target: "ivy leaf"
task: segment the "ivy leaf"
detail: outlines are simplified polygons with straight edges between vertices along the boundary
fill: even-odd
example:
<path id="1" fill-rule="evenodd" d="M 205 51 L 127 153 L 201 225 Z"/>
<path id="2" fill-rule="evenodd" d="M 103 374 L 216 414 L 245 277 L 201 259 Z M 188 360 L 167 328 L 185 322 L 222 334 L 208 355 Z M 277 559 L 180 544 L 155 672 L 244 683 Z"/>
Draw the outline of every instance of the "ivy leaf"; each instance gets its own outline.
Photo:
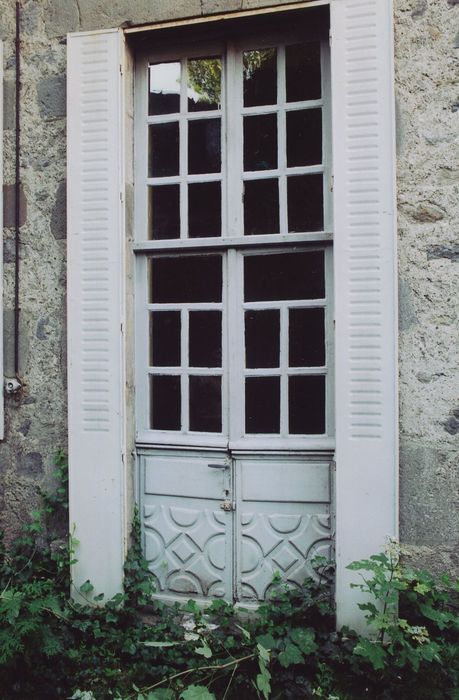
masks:
<path id="1" fill-rule="evenodd" d="M 280 652 L 278 659 L 280 664 L 285 668 L 291 665 L 295 664 L 299 664 L 303 663 L 303 656 L 298 647 L 294 644 L 288 643 L 284 651 Z"/>
<path id="2" fill-rule="evenodd" d="M 88 594 L 92 592 L 94 590 L 94 586 L 91 584 L 89 580 L 86 580 L 80 587 L 80 592 L 84 594 Z"/>
<path id="3" fill-rule="evenodd" d="M 267 650 L 271 650 L 275 648 L 276 646 L 276 641 L 271 634 L 267 633 L 268 634 L 259 635 L 256 639 L 257 643 Z"/>
<path id="4" fill-rule="evenodd" d="M 173 700 L 174 696 L 174 692 L 170 689 L 160 688 L 162 689 L 157 689 L 148 693 L 145 700 Z"/>
<path id="5" fill-rule="evenodd" d="M 317 645 L 314 640 L 315 636 L 313 629 L 293 628 L 290 633 L 290 637 L 294 643 L 298 646 L 302 653 L 306 655 L 313 653 L 317 649 Z"/>
<path id="6" fill-rule="evenodd" d="M 251 636 L 249 632 L 245 629 L 239 625 L 236 624 L 235 626 L 242 632 L 244 638 L 248 641 L 252 640 L 251 639 Z"/>
<path id="7" fill-rule="evenodd" d="M 358 643 L 354 648 L 353 653 L 367 659 L 372 665 L 375 670 L 380 670 L 384 669 L 386 656 L 386 653 L 382 646 L 376 642 L 366 639 L 360 639 Z"/>
<path id="8" fill-rule="evenodd" d="M 202 647 L 195 648 L 195 652 L 200 655 L 201 655 L 206 658 L 211 658 L 212 656 L 212 651 L 210 647 L 206 644 L 204 643 Z"/>
<path id="9" fill-rule="evenodd" d="M 257 645 L 260 659 L 262 659 L 265 663 L 269 663 L 270 657 L 269 651 L 259 643 Z"/>
<path id="10" fill-rule="evenodd" d="M 256 686 L 265 699 L 265 700 L 269 700 L 271 690 L 270 681 L 270 676 L 269 672 L 267 673 L 261 673 L 257 675 L 256 680 Z"/>
<path id="11" fill-rule="evenodd" d="M 201 686 L 191 685 L 185 690 L 179 696 L 181 700 L 216 700 L 214 694 L 209 692 L 205 686 Z"/>

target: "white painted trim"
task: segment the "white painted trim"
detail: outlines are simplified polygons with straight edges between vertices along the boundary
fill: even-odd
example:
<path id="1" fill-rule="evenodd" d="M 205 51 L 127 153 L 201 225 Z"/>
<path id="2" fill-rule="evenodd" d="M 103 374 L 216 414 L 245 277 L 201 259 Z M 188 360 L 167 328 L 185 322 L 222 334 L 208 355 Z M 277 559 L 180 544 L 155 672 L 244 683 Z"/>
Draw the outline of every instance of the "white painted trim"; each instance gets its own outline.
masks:
<path id="1" fill-rule="evenodd" d="M 127 400 L 125 383 L 125 258 L 124 174 L 125 170 L 123 70 L 124 62 L 124 38 L 121 31 L 110 31 L 68 35 L 68 153 L 68 361 L 70 528 L 79 543 L 76 552 L 77 563 L 72 568 L 73 593 L 77 598 L 80 585 L 90 578 L 95 589 L 94 594 L 104 593 L 106 599 L 122 590 L 124 561 L 127 543 L 125 498 L 126 490 L 126 436 L 125 413 Z"/>
<path id="2" fill-rule="evenodd" d="M 397 334 L 395 184 L 395 168 L 392 0 L 331 0 L 332 121 L 334 173 L 336 357 L 336 594 L 338 626 L 346 624 L 361 630 L 365 629 L 364 617 L 357 608 L 359 592 L 349 587 L 357 577 L 345 568 L 353 560 L 365 558 L 382 550 L 387 536 L 396 537 L 398 532 L 397 461 L 398 444 L 397 387 Z"/>
<path id="3" fill-rule="evenodd" d="M 0 40 L 0 362 L 2 382 L 0 393 L 0 440 L 4 440 L 4 403 L 3 380 L 4 369 L 3 352 L 3 42 Z"/>

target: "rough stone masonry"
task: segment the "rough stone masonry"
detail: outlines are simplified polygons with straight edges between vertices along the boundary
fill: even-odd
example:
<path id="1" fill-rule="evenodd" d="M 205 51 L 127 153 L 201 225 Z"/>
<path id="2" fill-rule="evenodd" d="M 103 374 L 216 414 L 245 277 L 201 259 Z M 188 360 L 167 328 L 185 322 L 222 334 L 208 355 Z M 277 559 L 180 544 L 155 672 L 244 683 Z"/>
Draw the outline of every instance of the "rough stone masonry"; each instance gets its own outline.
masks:
<path id="1" fill-rule="evenodd" d="M 457 0 L 395 0 L 395 69 L 397 116 L 397 186 L 398 212 L 400 419 L 400 507 L 401 539 L 408 546 L 414 563 L 438 570 L 448 570 L 459 576 L 459 399 L 457 381 L 459 362 L 458 314 L 459 286 L 459 8 Z M 37 485 L 50 480 L 53 453 L 66 445 L 66 326 L 65 303 L 66 206 L 65 189 L 66 165 L 66 36 L 68 32 L 194 16 L 274 4 L 261 0 L 132 0 L 22 0 L 22 112 L 20 294 L 20 372 L 25 388 L 19 395 L 6 397 L 6 435 L 0 447 L 0 525 L 11 539 L 38 499 Z M 4 70 L 4 203 L 5 375 L 13 375 L 14 215 L 14 68 L 15 0 L 0 0 L 0 37 L 5 41 Z"/>

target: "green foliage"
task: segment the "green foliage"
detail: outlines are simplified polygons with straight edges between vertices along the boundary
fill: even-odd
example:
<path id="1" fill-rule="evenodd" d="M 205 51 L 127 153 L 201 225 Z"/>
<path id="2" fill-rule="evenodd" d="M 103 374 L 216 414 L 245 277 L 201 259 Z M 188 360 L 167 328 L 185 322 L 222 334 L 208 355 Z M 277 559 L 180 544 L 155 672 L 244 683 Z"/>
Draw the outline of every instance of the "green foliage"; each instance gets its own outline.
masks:
<path id="1" fill-rule="evenodd" d="M 459 584 L 444 576 L 439 583 L 426 573 L 412 571 L 401 563 L 398 548 L 392 544 L 386 552 L 350 565 L 361 577 L 362 609 L 368 621 L 370 636 L 360 637 L 348 629 L 336 633 L 331 591 L 332 571 L 324 560 L 316 560 L 316 578 L 307 580 L 301 588 L 289 589 L 277 578 L 270 587 L 268 601 L 260 606 L 255 616 L 218 599 L 203 611 L 193 600 L 182 606 L 166 606 L 154 599 L 154 581 L 142 552 L 139 515 L 134 513 L 131 547 L 125 563 L 125 591 L 101 605 L 103 595 L 85 606 L 70 600 L 69 566 L 74 560 L 75 539 L 55 541 L 55 532 L 67 510 L 66 494 L 67 478 L 65 458 L 61 452 L 56 456 L 56 492 L 43 494 L 43 504 L 8 551 L 0 541 L 0 684 L 2 700 L 73 698 L 77 700 L 270 700 L 321 698 L 328 700 L 389 700 L 430 699 L 459 700 Z M 87 580 L 79 591 L 84 596 L 92 595 L 93 585 Z"/>
<path id="2" fill-rule="evenodd" d="M 394 542 L 389 542 L 385 552 L 352 564 L 348 568 L 361 574 L 363 583 L 356 585 L 368 600 L 358 605 L 364 612 L 372 633 L 372 637 L 357 639 L 352 653 L 366 664 L 367 685 L 376 689 L 384 682 L 387 693 L 375 697 L 414 697 L 421 699 L 453 698 L 459 685 L 459 584 L 444 576 L 437 582 L 429 573 L 414 571 L 402 563 L 400 547 Z"/>

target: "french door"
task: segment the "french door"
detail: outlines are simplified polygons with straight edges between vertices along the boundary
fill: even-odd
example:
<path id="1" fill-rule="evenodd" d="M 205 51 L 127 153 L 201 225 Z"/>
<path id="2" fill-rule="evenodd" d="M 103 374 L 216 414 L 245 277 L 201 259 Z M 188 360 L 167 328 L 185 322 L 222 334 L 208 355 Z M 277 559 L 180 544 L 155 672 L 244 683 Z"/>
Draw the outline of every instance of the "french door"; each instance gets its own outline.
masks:
<path id="1" fill-rule="evenodd" d="M 330 156 L 326 138 L 328 124 L 327 43 L 321 39 L 302 41 L 290 33 L 181 48 L 181 52 L 143 50 L 138 57 L 136 85 L 136 374 L 138 489 L 146 556 L 163 597 L 219 597 L 246 602 L 264 600 L 276 573 L 293 585 L 300 585 L 311 570 L 311 558 L 331 551 L 330 463 L 333 446 L 333 333 L 330 189 Z"/>

